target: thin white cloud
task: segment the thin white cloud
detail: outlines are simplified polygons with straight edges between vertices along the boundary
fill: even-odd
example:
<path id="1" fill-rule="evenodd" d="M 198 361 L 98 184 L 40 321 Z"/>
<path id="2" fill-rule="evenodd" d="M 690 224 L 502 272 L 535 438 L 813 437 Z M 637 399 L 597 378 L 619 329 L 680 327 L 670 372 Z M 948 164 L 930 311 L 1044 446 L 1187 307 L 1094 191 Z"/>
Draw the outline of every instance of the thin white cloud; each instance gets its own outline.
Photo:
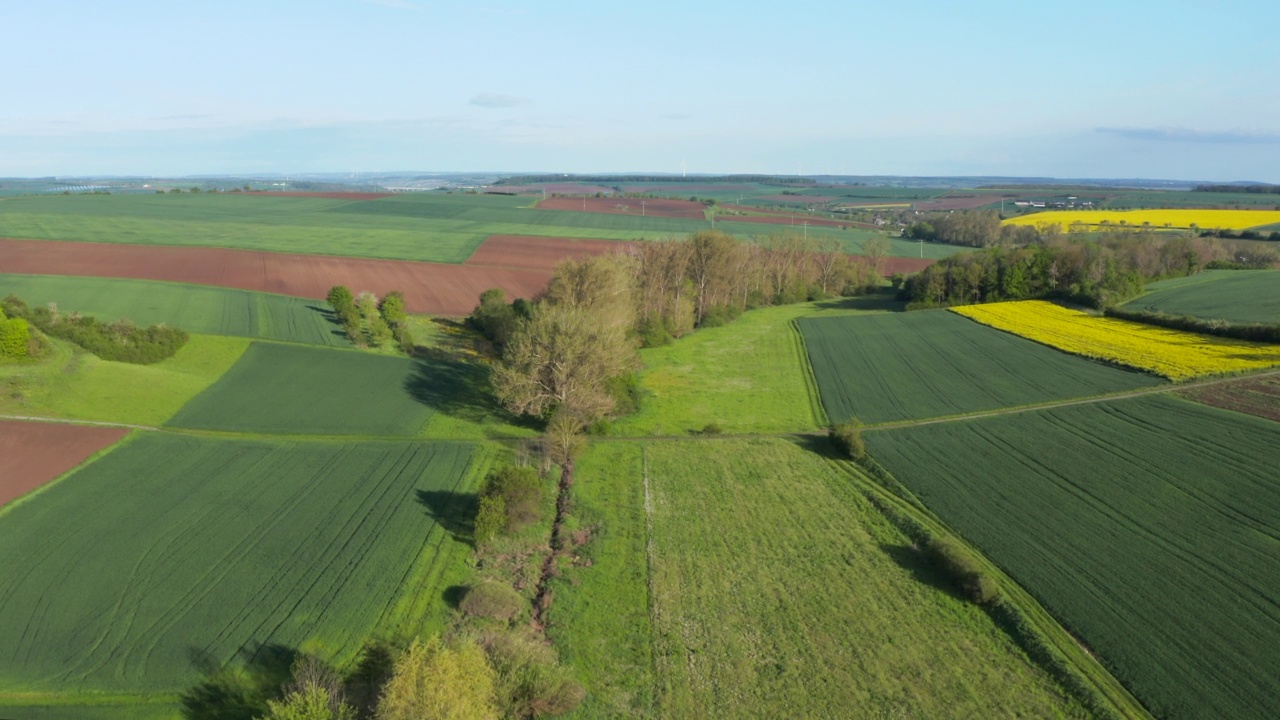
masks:
<path id="1" fill-rule="evenodd" d="M 488 93 L 482 93 L 475 96 L 469 101 L 471 105 L 486 108 L 507 108 L 530 104 L 532 101 L 526 98 L 502 94 Z"/>
<path id="2" fill-rule="evenodd" d="M 1207 131 L 1195 129 L 1171 127 L 1097 127 L 1095 132 L 1131 139 L 1168 142 L 1215 144 L 1280 144 L 1280 133 L 1245 129 Z"/>

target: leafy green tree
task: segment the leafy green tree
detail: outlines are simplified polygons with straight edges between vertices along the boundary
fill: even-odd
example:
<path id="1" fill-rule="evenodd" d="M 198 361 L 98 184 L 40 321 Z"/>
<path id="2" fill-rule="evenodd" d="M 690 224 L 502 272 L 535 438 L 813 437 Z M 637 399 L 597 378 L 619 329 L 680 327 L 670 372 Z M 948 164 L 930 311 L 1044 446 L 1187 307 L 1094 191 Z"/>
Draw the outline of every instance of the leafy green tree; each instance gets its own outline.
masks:
<path id="1" fill-rule="evenodd" d="M 401 291 L 390 291 L 384 296 L 379 305 L 379 309 L 383 318 L 389 326 L 394 327 L 399 324 L 404 323 L 407 319 L 404 296 Z"/>
<path id="2" fill-rule="evenodd" d="M 463 641 L 452 647 L 446 647 L 437 637 L 424 642 L 416 640 L 396 662 L 394 674 L 384 687 L 376 713 L 377 720 L 495 720 L 498 716 L 495 693 L 496 677 L 483 652 L 473 641 Z"/>
<path id="3" fill-rule="evenodd" d="M 332 699 L 328 690 L 322 687 L 310 687 L 303 691 L 290 693 L 280 701 L 268 700 L 268 712 L 258 720 L 356 720 L 354 709 L 342 703 L 336 712 L 333 708 Z"/>

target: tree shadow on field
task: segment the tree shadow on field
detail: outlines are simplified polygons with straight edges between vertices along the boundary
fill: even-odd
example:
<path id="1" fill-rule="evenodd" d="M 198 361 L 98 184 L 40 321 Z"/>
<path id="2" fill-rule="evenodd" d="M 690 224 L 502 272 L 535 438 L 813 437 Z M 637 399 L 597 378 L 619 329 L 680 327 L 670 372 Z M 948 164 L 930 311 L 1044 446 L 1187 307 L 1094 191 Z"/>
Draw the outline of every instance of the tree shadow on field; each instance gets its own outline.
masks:
<path id="1" fill-rule="evenodd" d="M 474 520 L 478 507 L 478 496 L 474 493 L 459 493 L 443 490 L 420 490 L 416 491 L 417 501 L 426 508 L 426 513 L 452 536 L 455 540 L 474 547 Z"/>
<path id="2" fill-rule="evenodd" d="M 870 294 L 858 296 L 837 298 L 815 303 L 816 307 L 825 310 L 843 310 L 905 312 L 906 303 L 897 299 L 897 291 L 890 289 L 885 289 Z"/>
<path id="3" fill-rule="evenodd" d="M 894 545 L 882 543 L 878 546 L 897 565 L 910 573 L 914 580 L 959 600 L 967 600 L 950 577 L 926 556 L 922 550 L 912 545 Z"/>
<path id="4" fill-rule="evenodd" d="M 318 313 L 323 316 L 327 324 L 331 326 L 330 334 L 343 340 L 349 344 L 346 332 L 336 314 L 331 308 L 315 305 L 306 305 L 307 309 Z"/>
<path id="5" fill-rule="evenodd" d="M 230 662 L 221 665 L 206 650 L 191 647 L 188 652 L 192 665 L 206 678 L 180 695 L 181 714 L 185 720 L 253 720 L 266 712 L 266 701 L 279 698 L 283 687 L 290 681 L 292 667 L 298 656 L 298 650 L 279 644 L 256 644 L 250 648 L 245 648 Z"/>
<path id="6" fill-rule="evenodd" d="M 449 416 L 476 423 L 495 422 L 539 430 L 540 424 L 532 419 L 513 415 L 500 406 L 492 395 L 489 368 L 482 363 L 461 360 L 442 350 L 420 347 L 415 350 L 413 370 L 405 381 L 405 390 L 417 401 Z"/>
<path id="7" fill-rule="evenodd" d="M 460 605 L 470 588 L 463 585 L 454 585 L 445 589 L 442 594 L 442 598 L 452 609 L 458 609 Z"/>
<path id="8" fill-rule="evenodd" d="M 825 459 L 848 461 L 848 456 L 843 453 L 827 435 L 809 434 L 801 434 L 793 437 L 793 441 L 804 450 L 817 454 Z"/>

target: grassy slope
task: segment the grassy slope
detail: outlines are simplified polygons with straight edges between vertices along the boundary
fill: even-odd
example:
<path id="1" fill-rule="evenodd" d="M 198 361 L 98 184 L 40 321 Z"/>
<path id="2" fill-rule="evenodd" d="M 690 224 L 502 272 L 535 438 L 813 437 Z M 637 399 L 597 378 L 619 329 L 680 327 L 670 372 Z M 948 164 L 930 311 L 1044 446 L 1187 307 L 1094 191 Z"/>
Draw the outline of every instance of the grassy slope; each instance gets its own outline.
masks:
<path id="1" fill-rule="evenodd" d="M 984 613 L 935 586 L 940 580 L 921 564 L 902 536 L 816 454 L 783 440 L 655 442 L 644 446 L 653 498 L 652 635 L 658 685 L 652 711 L 647 690 L 645 584 L 637 569 L 645 564 L 641 510 L 643 467 L 636 444 L 610 443 L 593 446 L 581 464 L 574 495 L 583 512 L 604 523 L 589 552 L 594 562 L 557 589 L 558 643 L 577 662 L 588 688 L 596 692 L 620 676 L 628 680 L 619 694 L 592 697 L 580 716 L 735 717 L 1052 717 L 1074 712 L 1040 671 L 1033 667 Z"/>
<path id="2" fill-rule="evenodd" d="M 1091 649 L 1158 717 L 1268 717 L 1280 688 L 1271 669 L 1280 666 L 1280 569 L 1275 552 L 1280 545 L 1280 490 L 1273 471 L 1280 461 L 1280 433 L 1274 423 L 1161 396 L 1005 417 L 872 433 L 867 436 L 871 452 L 925 503 L 1026 587 Z"/>
<path id="3" fill-rule="evenodd" d="M 266 643 L 317 653 L 342 664 L 350 661 L 367 637 L 442 628 L 446 606 L 438 601 L 444 589 L 464 575 L 469 549 L 455 534 L 464 526 L 457 493 L 472 490 L 489 456 L 466 444 L 384 443 L 269 443 L 144 434 L 47 490 L 37 503 L 19 504 L 0 517 L 0 604 L 0 634 L 11 640 L 0 647 L 0 694 L 10 705 L 23 702 L 21 692 L 177 692 L 200 680 L 203 667 L 219 667 Z"/>
<path id="4" fill-rule="evenodd" d="M 0 414 L 55 417 L 149 425 L 161 425 L 194 397 L 209 387 L 240 358 L 250 344 L 245 339 L 193 335 L 188 343 L 171 358 L 153 365 L 142 365 L 105 361 L 60 341 L 53 341 L 52 357 L 36 365 L 0 365 Z"/>
<path id="5" fill-rule="evenodd" d="M 616 434 L 631 436 L 685 434 L 715 422 L 728 432 L 777 432 L 814 429 L 823 423 L 823 415 L 808 381 L 808 370 L 801 341 L 790 320 L 821 310 L 814 303 L 752 310 L 726 326 L 700 330 L 668 346 L 640 351 L 646 368 L 641 375 L 643 388 L 650 394 L 644 398 L 641 412 L 618 422 Z"/>
<path id="6" fill-rule="evenodd" d="M 272 294 L 183 284 L 120 279 L 0 274 L 0 295 L 14 293 L 33 306 L 56 303 L 61 314 L 76 312 L 109 321 L 126 317 L 140 325 L 163 323 L 194 333 L 235 336 L 341 347 L 351 347 L 339 326 L 330 321 L 327 307 L 317 301 Z"/>
<path id="7" fill-rule="evenodd" d="M 493 234 L 519 234 L 628 240 L 684 234 L 711 227 L 705 221 L 534 209 L 530 198 L 432 193 L 360 201 L 217 194 L 146 196 L 57 196 L 13 198 L 0 205 L 0 237 L 170 245 L 185 245 L 457 263 L 464 261 L 485 238 Z M 761 235 L 794 230 L 788 226 L 725 222 L 716 222 L 716 228 L 743 235 Z M 811 228 L 810 234 L 837 238 L 853 252 L 874 232 Z M 917 256 L 916 244 L 894 239 L 893 255 Z M 941 257 L 958 250 L 951 246 L 925 245 L 925 257 Z"/>
<path id="8" fill-rule="evenodd" d="M 1151 284 L 1147 293 L 1127 304 L 1127 308 L 1223 320 L 1236 323 L 1280 323 L 1280 271 L 1263 270 L 1257 271 L 1218 270 Z"/>
<path id="9" fill-rule="evenodd" d="M 426 396 L 436 379 L 418 375 L 417 366 L 411 359 L 356 352 L 259 342 L 251 344 L 240 360 L 221 379 L 182 408 L 169 422 L 172 427 L 256 433 L 412 437 L 425 425 L 433 410 Z"/>
<path id="10" fill-rule="evenodd" d="M 1154 376 L 1119 369 L 1066 354 L 1010 334 L 996 331 L 945 311 L 922 311 L 866 317 L 807 319 L 799 320 L 825 408 L 834 422 L 856 417 L 866 423 L 928 418 L 1115 392 L 1160 384 Z"/>

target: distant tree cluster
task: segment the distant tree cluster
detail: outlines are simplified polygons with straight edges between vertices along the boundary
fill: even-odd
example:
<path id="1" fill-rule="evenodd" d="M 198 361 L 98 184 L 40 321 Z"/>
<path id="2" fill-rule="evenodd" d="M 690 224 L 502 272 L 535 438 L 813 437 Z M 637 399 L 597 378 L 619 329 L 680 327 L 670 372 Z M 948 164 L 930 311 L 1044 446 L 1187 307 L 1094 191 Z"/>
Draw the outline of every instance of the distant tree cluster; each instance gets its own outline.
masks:
<path id="1" fill-rule="evenodd" d="M 326 298 L 351 342 L 358 347 L 381 347 L 393 341 L 406 353 L 412 353 L 414 342 L 408 322 L 403 293 L 399 291 L 390 291 L 380 300 L 372 292 L 363 292 L 356 296 L 346 286 L 334 286 L 329 291 Z"/>
<path id="2" fill-rule="evenodd" d="M 1021 245 L 1053 238 L 1062 233 L 1059 225 L 1047 225 L 1043 228 L 1023 225 L 1002 225 L 999 213 L 994 210 L 979 209 L 926 215 L 924 219 L 911 223 L 902 231 L 905 238 L 977 248 L 983 248 L 1001 245 Z"/>
<path id="3" fill-rule="evenodd" d="M 89 316 L 82 316 L 77 313 L 63 315 L 59 313 L 56 304 L 31 308 L 17 296 L 11 294 L 2 301 L 3 313 L 11 319 L 6 322 L 9 329 L 4 351 L 7 355 L 10 343 L 16 349 L 18 342 L 29 343 L 31 339 L 27 322 L 44 333 L 73 343 L 105 360 L 142 364 L 152 364 L 171 357 L 186 344 L 190 336 L 181 329 L 159 325 L 140 328 L 127 319 L 120 319 L 113 323 L 106 323 Z M 21 326 L 13 320 L 22 320 Z"/>
<path id="4" fill-rule="evenodd" d="M 1194 274 L 1214 262 L 1229 259 L 1232 251 L 1214 240 L 1186 235 L 1170 236 L 1147 232 L 1113 232 L 1094 238 L 1062 236 L 1023 247 L 991 247 L 979 252 L 963 253 L 941 260 L 906 280 L 901 295 L 916 308 L 1034 298 L 1061 297 L 1092 307 L 1104 307 L 1130 298 L 1142 291 L 1144 281 L 1156 278 Z"/>
<path id="5" fill-rule="evenodd" d="M 1234 193 L 1271 194 L 1280 194 L 1280 185 L 1261 184 L 1251 185 L 1225 185 L 1204 184 L 1194 187 L 1195 192 Z"/>

